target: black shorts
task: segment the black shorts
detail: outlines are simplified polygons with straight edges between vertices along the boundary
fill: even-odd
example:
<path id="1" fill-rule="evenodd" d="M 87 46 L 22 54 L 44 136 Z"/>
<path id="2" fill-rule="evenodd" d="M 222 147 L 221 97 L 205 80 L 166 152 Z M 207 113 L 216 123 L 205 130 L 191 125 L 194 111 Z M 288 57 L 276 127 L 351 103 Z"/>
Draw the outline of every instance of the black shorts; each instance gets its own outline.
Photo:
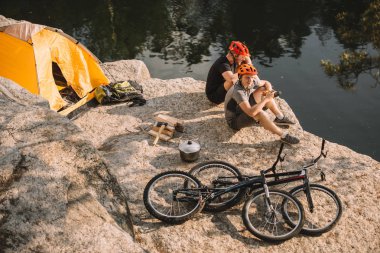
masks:
<path id="1" fill-rule="evenodd" d="M 222 83 L 217 89 L 211 92 L 206 92 L 206 95 L 208 99 L 212 102 L 216 104 L 220 104 L 224 102 L 225 98 L 227 92 L 224 87 L 224 83 Z"/>
<path id="2" fill-rule="evenodd" d="M 242 111 L 242 110 L 239 105 L 238 105 L 236 109 L 236 117 L 232 119 L 229 123 L 229 125 L 232 129 L 236 130 L 240 130 L 242 128 L 253 126 L 258 124 L 259 122 L 257 121 L 253 118 Z M 256 105 L 256 101 L 254 100 L 253 96 L 250 96 L 249 101 L 250 105 L 252 106 Z M 264 108 L 265 110 L 268 108 Z"/>

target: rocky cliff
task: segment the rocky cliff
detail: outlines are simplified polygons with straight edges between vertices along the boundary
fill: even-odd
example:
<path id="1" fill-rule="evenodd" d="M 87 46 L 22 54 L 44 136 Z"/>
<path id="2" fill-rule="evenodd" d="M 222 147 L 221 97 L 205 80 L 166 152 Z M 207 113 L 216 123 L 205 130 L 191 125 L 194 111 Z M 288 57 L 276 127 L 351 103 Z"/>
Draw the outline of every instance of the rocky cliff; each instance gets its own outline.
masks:
<path id="1" fill-rule="evenodd" d="M 0 226 L 0 252 L 116 252 L 141 251 L 140 247 L 134 243 L 132 238 L 134 233 L 126 197 L 116 178 L 110 171 L 99 153 L 90 142 L 84 138 L 80 129 L 69 120 L 50 110 L 46 101 L 39 97 L 32 95 L 17 85 L 6 79 L 0 77 Z"/>
<path id="2" fill-rule="evenodd" d="M 333 230 L 318 237 L 298 236 L 279 245 L 272 245 L 259 241 L 245 229 L 241 219 L 241 205 L 219 214 L 202 213 L 182 225 L 170 226 L 162 223 L 150 216 L 143 205 L 142 194 L 146 183 L 159 172 L 174 169 L 187 171 L 194 165 L 181 162 L 177 146 L 182 140 L 195 139 L 202 145 L 200 161 L 219 159 L 234 164 L 245 173 L 252 174 L 271 165 L 275 158 L 280 144 L 277 137 L 257 126 L 236 132 L 228 128 L 224 120 L 222 106 L 215 106 L 208 102 L 203 93 L 205 83 L 189 78 L 166 80 L 151 78 L 145 65 L 138 60 L 105 63 L 103 68 L 111 80 L 137 80 L 143 87 L 147 104 L 140 107 L 131 107 L 121 104 L 93 108 L 71 121 L 47 109 L 46 104 L 40 99 L 29 95 L 30 100 L 1 95 L 0 162 L 0 248 L 7 252 L 35 251 L 92 252 L 327 252 L 377 252 L 380 248 L 380 208 L 379 163 L 367 156 L 358 154 L 346 147 L 333 143 L 328 143 L 328 157 L 322 161 L 312 175 L 314 182 L 319 180 L 319 171 L 323 170 L 327 175 L 327 180 L 322 183 L 337 192 L 343 202 L 344 210 L 341 220 Z M 303 130 L 295 115 L 284 100 L 277 99 L 282 110 L 298 123 L 288 131 L 302 138 L 301 144 L 284 149 L 287 156 L 281 168 L 285 170 L 300 166 L 319 153 L 321 138 Z M 159 146 L 152 146 L 152 139 L 145 131 L 153 122 L 153 117 L 158 111 L 185 120 L 185 132 L 168 142 L 159 142 Z M 127 219 L 132 218 L 137 242 L 132 241 L 132 232 Z M 11 89 L 3 78 L 0 87 Z"/>

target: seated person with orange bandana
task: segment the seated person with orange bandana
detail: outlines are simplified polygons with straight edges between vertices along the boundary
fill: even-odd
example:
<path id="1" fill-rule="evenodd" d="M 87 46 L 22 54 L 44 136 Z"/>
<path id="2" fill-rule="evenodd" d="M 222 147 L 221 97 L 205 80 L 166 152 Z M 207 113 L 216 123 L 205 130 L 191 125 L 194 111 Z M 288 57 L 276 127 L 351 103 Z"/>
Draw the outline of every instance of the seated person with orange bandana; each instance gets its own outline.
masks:
<path id="1" fill-rule="evenodd" d="M 206 83 L 206 90 L 205 90 L 207 98 L 212 102 L 216 104 L 220 104 L 224 101 L 226 93 L 233 85 L 238 79 L 235 69 L 242 63 L 247 63 L 252 64 L 248 48 L 242 43 L 238 41 L 232 41 L 229 47 L 229 51 L 226 56 L 222 56 L 216 60 L 209 70 Z"/>
<path id="2" fill-rule="evenodd" d="M 284 125 L 295 124 L 282 114 L 274 100 L 274 92 L 270 83 L 266 81 L 261 81 L 257 75 L 257 71 L 252 64 L 242 64 L 237 68 L 238 80 L 231 89 L 227 92 L 224 103 L 225 117 L 229 126 L 233 129 L 238 130 L 242 128 L 252 126 L 258 123 L 271 132 L 279 136 L 281 141 L 290 144 L 295 144 L 299 143 L 299 139 L 291 135 L 279 128 L 276 124 L 282 124 Z M 275 121 L 271 121 L 267 113 L 265 112 L 266 108 L 273 112 L 276 117 Z"/>

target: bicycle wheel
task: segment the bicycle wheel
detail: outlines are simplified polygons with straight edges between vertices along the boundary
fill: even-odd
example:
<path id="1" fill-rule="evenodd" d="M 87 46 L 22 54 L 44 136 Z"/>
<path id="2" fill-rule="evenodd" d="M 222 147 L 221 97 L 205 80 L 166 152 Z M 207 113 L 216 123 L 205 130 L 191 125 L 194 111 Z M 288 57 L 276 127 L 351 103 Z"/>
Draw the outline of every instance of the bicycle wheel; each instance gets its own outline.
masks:
<path id="1" fill-rule="evenodd" d="M 304 220 L 304 213 L 302 205 L 297 199 L 286 192 L 277 190 L 269 190 L 269 199 L 271 203 L 271 209 L 268 203 L 265 192 L 261 191 L 255 194 L 249 199 L 245 203 L 242 214 L 243 221 L 248 230 L 257 237 L 265 241 L 276 242 L 287 240 L 298 234 L 302 228 Z M 290 226 L 286 220 L 290 217 L 295 225 Z"/>
<path id="2" fill-rule="evenodd" d="M 213 189 L 223 189 L 238 183 L 243 180 L 240 172 L 237 168 L 230 164 L 222 161 L 209 161 L 198 164 L 191 169 L 189 173 L 199 179 L 202 184 L 203 185 Z M 211 212 L 218 212 L 226 210 L 239 203 L 243 200 L 246 192 L 246 189 L 241 188 L 236 190 L 226 193 L 220 196 L 215 199 L 207 201 L 203 210 Z"/>
<path id="3" fill-rule="evenodd" d="M 297 198 L 301 203 L 304 207 L 305 213 L 305 222 L 301 233 L 312 235 L 318 235 L 326 232 L 332 229 L 336 224 L 340 218 L 342 214 L 342 204 L 339 198 L 334 191 L 324 186 L 317 184 L 310 184 L 310 189 L 311 197 L 313 202 L 314 208 L 312 212 L 310 210 L 307 199 L 304 189 L 303 185 L 293 188 L 289 193 Z"/>
<path id="4" fill-rule="evenodd" d="M 182 223 L 190 219 L 201 210 L 204 204 L 202 200 L 200 188 L 201 185 L 198 179 L 185 172 L 177 171 L 167 171 L 159 174 L 152 178 L 145 187 L 143 196 L 144 204 L 149 213 L 156 218 L 167 223 L 176 224 Z"/>

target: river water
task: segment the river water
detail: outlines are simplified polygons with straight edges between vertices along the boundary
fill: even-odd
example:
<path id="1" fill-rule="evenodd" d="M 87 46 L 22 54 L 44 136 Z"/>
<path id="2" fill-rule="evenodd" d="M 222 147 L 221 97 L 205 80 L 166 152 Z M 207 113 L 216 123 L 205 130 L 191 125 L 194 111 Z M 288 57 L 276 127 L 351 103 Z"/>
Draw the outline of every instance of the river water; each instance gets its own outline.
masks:
<path id="1" fill-rule="evenodd" d="M 16 19 L 22 19 L 59 28 L 80 41 L 103 61 L 112 61 L 122 59 L 139 59 L 145 62 L 153 77 L 165 79 L 188 76 L 204 81 L 211 64 L 221 55 L 225 54 L 230 40 L 244 41 L 250 49 L 253 61 L 259 72 L 260 77 L 270 81 L 283 95 L 294 111 L 304 129 L 334 142 L 345 145 L 358 152 L 366 154 L 380 161 L 380 96 L 379 73 L 380 19 L 376 15 L 380 10 L 380 1 L 335 1 L 287 0 L 279 1 L 271 0 L 263 1 L 191 0 L 119 1 L 113 0 L 93 1 L 87 0 L 79 1 L 67 0 L 49 1 L 1 0 L 0 5 L 0 15 Z M 329 60 L 334 64 L 341 63 L 332 76 L 328 76 L 320 60 Z M 364 58 L 346 56 L 345 51 L 365 54 Z"/>

